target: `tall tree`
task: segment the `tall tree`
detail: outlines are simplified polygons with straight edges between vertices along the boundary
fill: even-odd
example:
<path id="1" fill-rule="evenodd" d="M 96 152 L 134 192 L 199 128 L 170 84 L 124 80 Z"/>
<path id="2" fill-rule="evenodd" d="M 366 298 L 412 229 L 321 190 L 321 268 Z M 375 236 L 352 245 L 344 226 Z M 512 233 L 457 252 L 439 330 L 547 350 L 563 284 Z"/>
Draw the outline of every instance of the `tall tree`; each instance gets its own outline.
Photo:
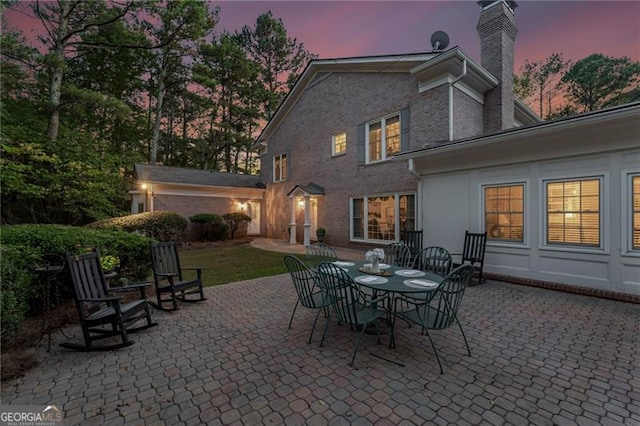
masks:
<path id="1" fill-rule="evenodd" d="M 514 88 L 517 95 L 525 99 L 535 95 L 537 99 L 539 115 L 541 117 L 547 117 L 551 114 L 552 100 L 558 88 L 563 72 L 569 64 L 569 61 L 564 60 L 562 53 L 555 53 L 544 60 L 530 62 L 526 59 L 521 69 L 521 74 L 514 77 Z M 547 102 L 547 113 L 544 114 L 545 99 Z"/>
<path id="2" fill-rule="evenodd" d="M 640 62 L 636 62 L 626 57 L 620 58 L 609 57 L 601 54 L 593 54 L 576 62 L 562 78 L 562 82 L 566 88 L 568 97 L 581 111 L 591 111 L 618 104 L 628 99 L 628 94 L 633 91 L 637 92 L 640 79 Z"/>
<path id="3" fill-rule="evenodd" d="M 155 5 L 149 9 L 150 17 L 147 21 L 149 34 L 154 40 L 154 44 L 160 45 L 156 57 L 152 77 L 155 88 L 155 115 L 153 123 L 149 152 L 149 163 L 156 164 L 163 114 L 164 99 L 167 90 L 170 86 L 184 84 L 184 77 L 187 73 L 184 69 L 187 65 L 186 56 L 195 52 L 195 48 L 201 41 L 213 28 L 217 22 L 218 10 L 209 11 L 205 2 L 186 0 L 168 0 Z"/>
<path id="4" fill-rule="evenodd" d="M 113 23 L 124 18 L 134 5 L 133 1 L 128 1 L 123 3 L 115 2 L 108 6 L 104 0 L 58 0 L 56 1 L 36 1 L 32 8 L 35 15 L 42 23 L 45 33 L 38 37 L 48 50 L 45 60 L 45 64 L 49 77 L 49 89 L 47 137 L 52 140 L 57 139 L 60 125 L 60 110 L 65 68 L 68 58 L 73 57 L 83 50 L 83 43 L 80 39 L 83 34 Z"/>
<path id="5" fill-rule="evenodd" d="M 288 36 L 286 29 L 281 19 L 275 19 L 270 11 L 258 16 L 254 29 L 245 25 L 239 34 L 249 57 L 259 65 L 260 79 L 267 89 L 269 96 L 264 100 L 262 111 L 266 120 L 271 117 L 297 79 L 308 62 L 318 57 L 307 51 L 302 42 Z"/>

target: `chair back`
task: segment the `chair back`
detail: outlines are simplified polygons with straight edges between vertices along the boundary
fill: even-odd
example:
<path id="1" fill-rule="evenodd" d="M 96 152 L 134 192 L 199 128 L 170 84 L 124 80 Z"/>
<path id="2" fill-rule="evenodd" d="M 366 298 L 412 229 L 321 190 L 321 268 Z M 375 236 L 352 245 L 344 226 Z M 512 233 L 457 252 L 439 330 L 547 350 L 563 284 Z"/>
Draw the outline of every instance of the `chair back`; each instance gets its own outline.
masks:
<path id="1" fill-rule="evenodd" d="M 151 242 L 150 245 L 151 258 L 154 275 L 157 281 L 159 279 L 158 274 L 178 274 L 179 280 L 182 280 L 182 275 L 176 242 L 165 242 L 155 243 Z"/>
<path id="2" fill-rule="evenodd" d="M 487 233 L 471 233 L 466 230 L 462 258 L 462 262 L 468 262 L 472 264 L 481 263 L 483 262 L 485 253 L 486 245 Z"/>
<path id="3" fill-rule="evenodd" d="M 414 230 L 410 231 L 408 230 L 402 232 L 401 237 L 401 242 L 408 246 L 410 250 L 412 258 L 416 256 L 422 249 L 423 239 L 423 230 Z"/>
<path id="4" fill-rule="evenodd" d="M 321 263 L 326 262 L 333 262 L 338 260 L 337 254 L 333 248 L 328 245 L 324 243 L 314 243 L 307 247 L 306 256 L 307 263 L 309 267 L 313 269 L 317 269 Z"/>
<path id="5" fill-rule="evenodd" d="M 103 271 L 100 262 L 100 252 L 96 249 L 95 251 L 88 253 L 76 255 L 69 253 L 67 255 L 67 261 L 73 285 L 75 299 L 80 315 L 84 320 L 89 314 L 82 300 L 103 298 L 108 296 L 107 286 Z"/>
<path id="6" fill-rule="evenodd" d="M 307 308 L 317 308 L 320 306 L 316 306 L 316 300 L 313 296 L 317 291 L 315 274 L 308 268 L 306 264 L 296 257 L 291 255 L 286 255 L 284 258 L 284 262 L 291 277 L 300 304 Z"/>
<path id="7" fill-rule="evenodd" d="M 384 262 L 388 264 L 404 268 L 409 266 L 411 257 L 411 253 L 409 247 L 405 244 L 401 242 L 397 242 L 395 243 L 391 243 L 383 247 L 385 255 Z"/>
<path id="8" fill-rule="evenodd" d="M 473 276 L 474 270 L 472 265 L 467 264 L 458 267 L 449 273 L 441 283 L 429 305 L 429 315 L 436 315 L 428 319 L 429 329 L 446 329 L 454 323 L 466 289 Z"/>
<path id="9" fill-rule="evenodd" d="M 330 263 L 321 263 L 318 269 L 318 284 L 331 300 L 332 307 L 337 317 L 339 322 L 350 324 L 358 324 L 357 313 L 359 305 L 360 296 L 358 287 L 349 275 L 341 268 Z"/>
<path id="10" fill-rule="evenodd" d="M 428 247 L 420 251 L 416 257 L 412 268 L 434 273 L 443 277 L 447 275 L 451 270 L 453 263 L 451 254 L 445 249 L 441 247 L 431 246 L 433 247 Z"/>

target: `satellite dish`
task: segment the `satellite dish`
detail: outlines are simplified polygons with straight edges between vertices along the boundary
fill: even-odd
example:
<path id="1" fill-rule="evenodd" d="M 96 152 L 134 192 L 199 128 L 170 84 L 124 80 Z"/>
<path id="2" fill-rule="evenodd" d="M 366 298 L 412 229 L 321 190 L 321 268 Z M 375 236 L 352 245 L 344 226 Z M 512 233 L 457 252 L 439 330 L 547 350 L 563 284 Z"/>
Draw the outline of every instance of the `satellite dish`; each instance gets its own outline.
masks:
<path id="1" fill-rule="evenodd" d="M 449 36 L 443 31 L 436 31 L 431 37 L 431 43 L 433 51 L 438 51 L 443 50 L 447 48 L 449 44 Z"/>

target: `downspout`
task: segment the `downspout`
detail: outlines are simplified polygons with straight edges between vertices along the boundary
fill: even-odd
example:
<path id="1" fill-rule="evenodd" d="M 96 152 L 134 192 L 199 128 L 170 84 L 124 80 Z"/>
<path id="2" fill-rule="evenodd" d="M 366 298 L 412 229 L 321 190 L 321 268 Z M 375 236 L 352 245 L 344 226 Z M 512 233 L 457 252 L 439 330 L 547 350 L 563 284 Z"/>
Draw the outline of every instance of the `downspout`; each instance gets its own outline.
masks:
<path id="1" fill-rule="evenodd" d="M 466 76 L 467 72 L 467 61 L 463 59 L 462 68 L 462 73 L 449 84 L 449 141 L 453 141 L 453 86 L 459 81 Z"/>
<path id="2" fill-rule="evenodd" d="M 417 190 L 416 197 L 416 204 L 417 208 L 416 217 L 417 218 L 416 229 L 423 229 L 422 210 L 422 205 L 419 201 L 422 197 L 422 188 L 423 184 L 421 176 L 415 169 L 414 159 L 410 157 L 408 165 L 408 169 L 412 174 L 418 178 Z"/>

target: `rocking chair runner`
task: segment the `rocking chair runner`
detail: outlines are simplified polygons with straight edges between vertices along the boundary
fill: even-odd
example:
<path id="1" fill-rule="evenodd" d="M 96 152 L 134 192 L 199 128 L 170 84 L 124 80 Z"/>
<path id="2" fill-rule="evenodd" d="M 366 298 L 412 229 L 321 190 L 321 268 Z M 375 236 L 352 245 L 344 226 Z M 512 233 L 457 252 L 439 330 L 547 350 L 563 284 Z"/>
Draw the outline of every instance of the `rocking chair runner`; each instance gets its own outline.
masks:
<path id="1" fill-rule="evenodd" d="M 129 340 L 127 333 L 146 329 L 157 325 L 151 318 L 150 309 L 145 298 L 126 303 L 122 302 L 120 297 L 111 296 L 105 280 L 103 271 L 100 265 L 100 254 L 97 250 L 90 253 L 79 255 L 67 254 L 67 260 L 74 288 L 74 295 L 79 315 L 85 344 L 84 345 L 71 342 L 64 342 L 59 345 L 65 348 L 84 351 L 112 350 L 130 345 L 134 342 Z M 119 337 L 121 341 L 117 343 L 98 346 L 94 345 L 94 341 L 111 337 Z M 150 284 L 145 283 L 126 287 L 131 290 Z M 143 325 L 136 327 L 130 327 L 139 321 L 146 321 Z"/>
<path id="2" fill-rule="evenodd" d="M 177 298 L 184 302 L 198 302 L 206 300 L 203 293 L 202 276 L 202 268 L 198 267 L 188 268 L 181 268 L 176 242 L 163 242 L 159 243 L 150 243 L 150 248 L 157 301 L 157 308 L 165 310 L 177 310 Z M 196 278 L 188 279 L 183 275 L 183 271 L 191 270 L 196 272 Z M 168 309 L 162 305 L 167 302 L 172 302 L 172 308 Z M 197 295 L 198 299 L 187 299 L 191 295 Z"/>

